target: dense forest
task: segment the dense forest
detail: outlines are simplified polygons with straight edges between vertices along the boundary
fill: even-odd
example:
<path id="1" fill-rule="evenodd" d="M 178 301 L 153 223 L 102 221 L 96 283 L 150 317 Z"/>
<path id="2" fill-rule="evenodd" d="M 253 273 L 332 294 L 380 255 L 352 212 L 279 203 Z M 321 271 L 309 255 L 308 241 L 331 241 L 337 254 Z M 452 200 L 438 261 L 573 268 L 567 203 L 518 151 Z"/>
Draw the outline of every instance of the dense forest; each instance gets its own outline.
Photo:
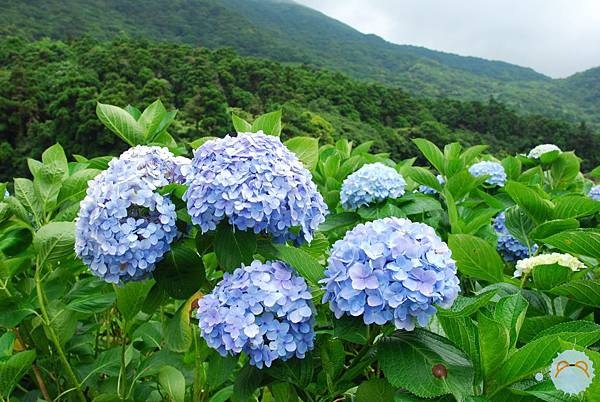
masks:
<path id="1" fill-rule="evenodd" d="M 342 72 L 352 77 L 401 87 L 416 96 L 450 98 L 485 101 L 491 96 L 521 113 L 537 113 L 556 118 L 578 121 L 582 119 L 595 124 L 600 123 L 600 69 L 591 69 L 564 79 L 552 79 L 531 69 L 503 62 L 456 55 L 414 46 L 392 44 L 375 35 L 366 35 L 334 19 L 292 1 L 272 0 L 181 0 L 177 1 L 143 0 L 128 2 L 117 0 L 0 0 L 0 33 L 19 33 L 30 39 L 51 39 L 70 40 L 87 35 L 103 41 L 124 34 L 131 37 L 212 48 L 233 47 L 239 54 L 264 58 L 292 64 L 303 64 Z"/>
<path id="2" fill-rule="evenodd" d="M 109 104 L 146 106 L 158 97 L 170 108 L 179 110 L 178 123 L 171 130 L 175 137 L 188 142 L 202 136 L 221 136 L 232 131 L 230 112 L 236 110 L 255 115 L 280 108 L 284 109 L 284 135 L 310 135 L 320 137 L 322 142 L 331 142 L 342 137 L 359 142 L 375 140 L 375 150 L 390 153 L 399 160 L 415 154 L 410 138 L 423 137 L 440 144 L 458 140 L 466 145 L 485 143 L 500 154 L 523 152 L 537 143 L 552 142 L 566 150 L 575 150 L 585 161 L 587 167 L 599 164 L 598 137 L 590 127 L 539 116 L 520 116 L 492 98 L 488 102 L 445 100 L 429 100 L 414 97 L 402 89 L 352 79 L 344 75 L 304 66 L 292 66 L 238 55 L 232 50 L 211 50 L 183 45 L 157 44 L 145 41 L 119 38 L 107 43 L 85 38 L 67 43 L 49 40 L 31 42 L 15 37 L 4 37 L 0 43 L 0 156 L 2 178 L 17 174 L 25 174 L 21 161 L 24 156 L 38 157 L 45 148 L 58 140 L 70 154 L 96 155 L 120 153 L 122 145 L 101 126 L 94 114 L 97 100 Z"/>

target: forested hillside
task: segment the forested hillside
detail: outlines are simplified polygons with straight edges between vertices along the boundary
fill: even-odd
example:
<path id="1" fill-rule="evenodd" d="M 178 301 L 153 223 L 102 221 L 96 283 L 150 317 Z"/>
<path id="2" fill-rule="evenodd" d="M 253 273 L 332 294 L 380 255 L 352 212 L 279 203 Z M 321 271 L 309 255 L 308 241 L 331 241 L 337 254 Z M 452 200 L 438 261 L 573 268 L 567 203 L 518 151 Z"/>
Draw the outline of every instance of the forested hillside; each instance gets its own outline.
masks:
<path id="1" fill-rule="evenodd" d="M 31 38 L 73 39 L 85 34 L 100 39 L 108 39 L 120 34 L 154 40 L 205 46 L 210 48 L 233 47 L 241 54 L 262 57 L 289 63 L 300 63 L 341 71 L 354 77 L 399 86 L 418 96 L 433 97 L 448 97 L 472 100 L 487 100 L 491 95 L 520 112 L 541 113 L 549 116 L 577 121 L 583 119 L 596 123 L 600 122 L 599 71 L 593 70 L 562 80 L 553 80 L 532 70 L 502 62 L 454 55 L 413 46 L 392 44 L 374 35 L 365 35 L 348 26 L 311 9 L 289 1 L 257 0 L 182 0 L 178 1 L 146 0 L 127 2 L 116 0 L 34 0 L 13 1 L 0 0 L 0 25 L 6 33 L 20 32 Z"/>
<path id="2" fill-rule="evenodd" d="M 468 145 L 484 143 L 500 154 L 522 152 L 539 143 L 552 142 L 566 150 L 574 150 L 585 159 L 586 166 L 594 166 L 600 162 L 598 137 L 590 127 L 539 116 L 520 116 L 493 99 L 487 102 L 423 99 L 414 97 L 402 89 L 352 79 L 342 74 L 301 66 L 292 66 L 236 54 L 233 50 L 211 50 L 184 45 L 159 44 L 131 39 L 117 39 L 106 43 L 87 38 L 68 43 L 48 40 L 30 42 L 14 37 L 5 37 L 0 43 L 0 170 L 3 178 L 25 173 L 22 157 L 39 157 L 43 149 L 58 141 L 64 146 L 68 154 L 98 155 L 119 153 L 124 146 L 97 121 L 94 111 L 97 101 L 119 105 L 146 106 L 159 96 L 169 109 L 179 108 L 178 123 L 170 130 L 175 137 L 188 141 L 204 136 L 221 136 L 233 130 L 230 121 L 230 110 L 243 110 L 255 115 L 280 108 L 284 110 L 284 135 L 308 135 L 320 137 L 322 144 L 342 137 L 359 142 L 375 140 L 375 150 L 389 152 L 398 160 L 416 154 L 410 138 L 425 137 L 439 144 L 455 141 Z"/>

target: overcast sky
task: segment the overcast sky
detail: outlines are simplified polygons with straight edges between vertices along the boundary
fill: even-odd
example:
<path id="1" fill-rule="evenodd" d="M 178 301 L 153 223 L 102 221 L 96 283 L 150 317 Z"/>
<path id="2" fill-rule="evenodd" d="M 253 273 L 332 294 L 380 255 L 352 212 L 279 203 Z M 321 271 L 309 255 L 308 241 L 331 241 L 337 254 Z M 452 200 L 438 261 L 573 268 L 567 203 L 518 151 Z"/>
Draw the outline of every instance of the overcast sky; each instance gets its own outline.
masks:
<path id="1" fill-rule="evenodd" d="M 563 77 L 600 65 L 600 0 L 295 0 L 301 3 L 318 10 L 365 33 L 374 33 L 393 43 L 417 45 L 437 50 L 504 61 L 532 68 L 551 77 Z"/>

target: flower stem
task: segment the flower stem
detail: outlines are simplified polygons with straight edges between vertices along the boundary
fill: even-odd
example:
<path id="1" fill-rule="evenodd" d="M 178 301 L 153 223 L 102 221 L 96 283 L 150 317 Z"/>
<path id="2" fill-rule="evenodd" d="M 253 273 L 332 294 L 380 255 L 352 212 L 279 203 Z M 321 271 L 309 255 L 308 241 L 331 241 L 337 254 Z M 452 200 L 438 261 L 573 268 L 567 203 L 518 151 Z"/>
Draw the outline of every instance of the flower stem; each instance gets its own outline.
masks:
<path id="1" fill-rule="evenodd" d="M 45 295 L 43 290 L 40 276 L 41 266 L 38 260 L 36 262 L 36 268 L 34 276 L 35 283 L 38 300 L 44 323 L 50 337 L 55 347 L 68 378 L 76 390 L 79 400 L 83 402 L 86 402 L 86 398 L 81 388 L 81 386 L 65 354 L 58 337 L 52 326 L 46 306 L 46 302 Z"/>
<path id="2" fill-rule="evenodd" d="M 120 367 L 120 371 L 119 392 L 121 400 L 127 400 L 127 382 L 126 359 L 126 345 L 127 347 L 126 338 L 126 332 L 127 325 L 125 321 L 121 330 L 121 346 Z"/>

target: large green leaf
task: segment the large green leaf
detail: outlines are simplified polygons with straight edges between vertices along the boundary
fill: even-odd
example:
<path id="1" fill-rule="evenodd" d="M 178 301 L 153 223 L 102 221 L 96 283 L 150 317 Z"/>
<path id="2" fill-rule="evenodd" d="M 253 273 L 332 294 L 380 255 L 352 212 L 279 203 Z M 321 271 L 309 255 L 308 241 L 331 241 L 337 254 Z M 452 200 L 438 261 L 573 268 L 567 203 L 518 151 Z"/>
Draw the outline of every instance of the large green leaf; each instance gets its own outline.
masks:
<path id="1" fill-rule="evenodd" d="M 532 246 L 529 238 L 529 234 L 536 225 L 531 218 L 518 207 L 514 206 L 506 210 L 505 217 L 505 224 L 507 229 L 511 235 L 530 248 Z"/>
<path id="2" fill-rule="evenodd" d="M 530 233 L 530 237 L 534 240 L 540 240 L 548 237 L 554 234 L 564 231 L 579 228 L 579 221 L 575 219 L 556 219 L 554 220 L 546 221 L 533 229 Z"/>
<path id="3" fill-rule="evenodd" d="M 267 113 L 260 116 L 252 123 L 251 131 L 254 132 L 262 131 L 266 134 L 276 136 L 280 136 L 282 128 L 281 120 L 282 110 L 278 110 L 276 111 Z"/>
<path id="4" fill-rule="evenodd" d="M 152 281 L 146 281 L 128 282 L 121 286 L 113 286 L 116 294 L 117 307 L 125 320 L 130 321 L 140 312 L 142 308 L 147 295 L 153 285 Z"/>
<path id="5" fill-rule="evenodd" d="M 88 182 L 101 172 L 100 170 L 94 169 L 83 169 L 76 172 L 65 180 L 59 192 L 57 201 L 59 205 L 65 202 L 76 202 L 82 200 L 85 196 L 88 186 Z"/>
<path id="6" fill-rule="evenodd" d="M 421 152 L 434 168 L 438 170 L 441 174 L 445 174 L 444 165 L 444 156 L 440 149 L 436 145 L 429 141 L 423 138 L 418 138 L 412 140 Z"/>
<path id="7" fill-rule="evenodd" d="M 480 353 L 483 373 L 486 380 L 489 380 L 493 374 L 506 359 L 510 348 L 510 336 L 508 328 L 502 323 L 479 312 L 478 317 L 478 328 Z"/>
<path id="8" fill-rule="evenodd" d="M 520 294 L 516 293 L 517 294 L 508 295 L 503 297 L 497 302 L 494 314 L 494 319 L 499 322 L 508 330 L 510 343 L 509 344 L 511 348 L 515 347 L 522 324 L 526 314 L 527 309 L 529 305 L 528 301 Z"/>
<path id="9" fill-rule="evenodd" d="M 224 357 L 216 353 L 213 353 L 208 360 L 208 365 L 209 369 L 207 373 L 206 381 L 211 390 L 215 390 L 219 388 L 219 386 L 227 381 L 230 377 L 237 365 L 238 359 L 237 357 L 229 356 Z"/>
<path id="10" fill-rule="evenodd" d="M 551 293 L 558 295 L 565 296 L 578 302 L 584 304 L 589 305 L 596 308 L 600 308 L 600 280 L 593 280 L 585 279 L 583 280 L 571 281 L 555 287 L 550 290 Z"/>
<path id="11" fill-rule="evenodd" d="M 244 264 L 251 264 L 254 252 L 256 251 L 256 236 L 251 230 L 245 231 L 238 230 L 234 231 L 233 227 L 226 222 L 222 222 L 217 228 L 214 241 L 214 250 L 220 265 L 225 271 L 232 271 Z"/>
<path id="12" fill-rule="evenodd" d="M 36 357 L 36 352 L 32 350 L 16 353 L 7 360 L 0 363 L 0 395 L 8 399 L 17 384 L 30 368 Z"/>
<path id="13" fill-rule="evenodd" d="M 421 397 L 434 397 L 447 394 L 460 395 L 469 395 L 472 391 L 474 373 L 472 364 L 468 357 L 445 338 L 421 329 L 410 332 L 396 332 L 391 336 L 383 338 L 380 342 L 378 350 L 378 358 L 386 379 L 394 386 L 404 388 Z M 438 378 L 432 374 L 432 368 L 441 363 L 447 370 L 447 376 L 443 378 Z"/>
<path id="14" fill-rule="evenodd" d="M 72 254 L 74 249 L 75 233 L 75 222 L 52 222 L 38 229 L 33 238 L 33 245 L 37 253 L 39 263 L 43 264 L 48 261 L 53 261 L 64 258 Z"/>
<path id="15" fill-rule="evenodd" d="M 286 141 L 285 144 L 289 150 L 293 152 L 300 160 L 307 169 L 312 171 L 316 168 L 319 157 L 319 150 L 318 139 L 310 137 L 295 137 Z"/>
<path id="16" fill-rule="evenodd" d="M 136 121 L 132 115 L 125 110 L 116 106 L 106 104 L 98 103 L 96 109 L 97 116 L 103 124 L 127 143 L 132 146 L 144 143 L 145 131 L 141 124 Z"/>
<path id="17" fill-rule="evenodd" d="M 460 200 L 467 195 L 467 194 L 483 184 L 487 178 L 486 176 L 476 177 L 470 174 L 467 169 L 464 169 L 459 172 L 455 174 L 447 180 L 445 186 L 452 195 L 455 200 Z"/>
<path id="18" fill-rule="evenodd" d="M 205 285 L 205 272 L 202 259 L 193 247 L 185 242 L 177 242 L 157 265 L 153 275 L 156 281 L 159 285 L 169 296 L 179 299 L 186 299 L 193 295 L 201 286 Z"/>
<path id="19" fill-rule="evenodd" d="M 452 252 L 452 257 L 456 260 L 458 269 L 462 274 L 491 282 L 501 282 L 503 275 L 503 269 L 504 265 L 501 258 L 493 246 L 486 241 L 476 236 L 461 234 L 453 234 L 449 236 L 448 244 Z"/>
<path id="20" fill-rule="evenodd" d="M 492 298 L 496 294 L 497 290 L 493 290 L 487 291 L 473 297 L 465 297 L 459 295 L 452 305 L 449 309 L 438 309 L 437 315 L 451 318 L 458 317 L 466 317 L 472 315 L 489 302 Z"/>
<path id="21" fill-rule="evenodd" d="M 324 277 L 324 267 L 308 253 L 298 248 L 277 244 L 279 245 L 274 245 L 277 259 L 284 261 L 297 271 L 300 275 L 306 279 L 309 284 L 315 287 L 319 287 L 318 281 Z"/>
<path id="22" fill-rule="evenodd" d="M 600 259 L 600 231 L 596 229 L 589 229 L 577 229 L 565 231 L 553 235 L 547 238 L 543 239 L 543 242 L 557 248 L 562 251 L 577 255 L 582 255 Z"/>
<path id="23" fill-rule="evenodd" d="M 421 167 L 412 167 L 408 169 L 410 178 L 418 183 L 429 187 L 434 189 L 439 192 L 443 191 L 442 190 L 442 186 L 437 179 L 435 175 L 431 173 L 428 169 Z"/>
<path id="24" fill-rule="evenodd" d="M 585 196 L 573 195 L 569 195 L 558 198 L 555 201 L 554 217 L 558 219 L 577 218 L 594 214 L 600 211 L 600 201 L 597 201 Z"/>
<path id="25" fill-rule="evenodd" d="M 34 220 L 39 226 L 43 221 L 43 202 L 39 194 L 35 189 L 32 180 L 21 178 L 14 178 L 14 185 L 15 197 L 26 210 L 32 215 Z"/>
<path id="26" fill-rule="evenodd" d="M 245 120 L 233 113 L 232 113 L 231 117 L 232 119 L 232 123 L 236 132 L 240 133 L 244 133 L 251 132 L 252 130 L 252 125 Z"/>
<path id="27" fill-rule="evenodd" d="M 508 181 L 505 185 L 505 189 L 518 206 L 531 217 L 537 223 L 542 223 L 552 215 L 553 205 L 550 201 L 542 197 L 538 192 L 527 186 L 521 183 L 512 181 Z"/>
<path id="28" fill-rule="evenodd" d="M 550 265 L 539 265 L 534 267 L 532 275 L 534 283 L 536 288 L 542 290 L 547 290 L 560 285 L 568 281 L 572 273 L 571 269 L 557 264 L 552 264 Z"/>
<path id="29" fill-rule="evenodd" d="M 394 398 L 396 390 L 383 378 L 371 378 L 371 379 L 361 383 L 358 387 L 355 399 L 356 402 L 371 402 L 375 401 L 380 402 L 394 402 Z"/>
<path id="30" fill-rule="evenodd" d="M 164 391 L 173 402 L 184 402 L 185 394 L 185 387 L 186 387 L 184 375 L 177 369 L 171 366 L 165 366 L 160 371 L 158 377 L 158 382 Z"/>
<path id="31" fill-rule="evenodd" d="M 563 152 L 552 162 L 551 169 L 551 173 L 554 185 L 563 186 L 571 181 L 579 174 L 580 168 L 580 159 L 572 152 Z"/>
<path id="32" fill-rule="evenodd" d="M 180 306 L 172 318 L 169 319 L 164 330 L 164 335 L 166 344 L 169 350 L 176 352 L 186 352 L 191 346 L 193 338 L 192 329 L 190 325 L 190 315 L 193 302 L 202 296 L 200 292 L 197 292 Z"/>

